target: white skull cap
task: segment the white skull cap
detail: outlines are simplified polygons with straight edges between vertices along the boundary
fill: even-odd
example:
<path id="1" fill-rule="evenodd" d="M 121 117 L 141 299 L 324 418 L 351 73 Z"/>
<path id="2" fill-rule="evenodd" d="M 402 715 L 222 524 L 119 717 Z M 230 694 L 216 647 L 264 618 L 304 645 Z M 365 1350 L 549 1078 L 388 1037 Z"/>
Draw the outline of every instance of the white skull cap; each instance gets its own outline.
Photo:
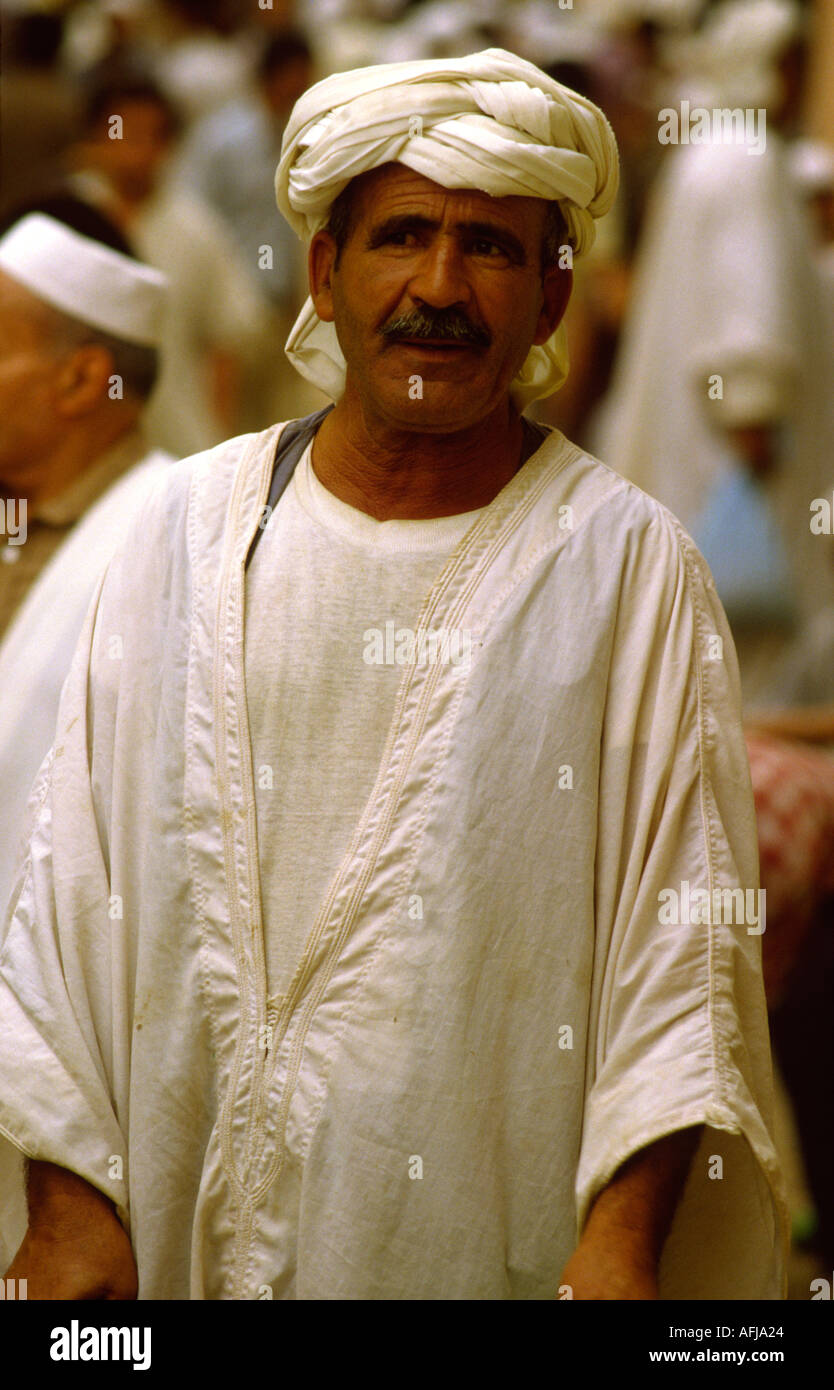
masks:
<path id="1" fill-rule="evenodd" d="M 121 339 L 147 347 L 159 346 L 160 325 L 167 299 L 168 279 L 164 274 L 79 233 L 54 218 L 33 212 L 14 224 L 0 240 L 0 268 L 36 296 L 59 311 Z"/>

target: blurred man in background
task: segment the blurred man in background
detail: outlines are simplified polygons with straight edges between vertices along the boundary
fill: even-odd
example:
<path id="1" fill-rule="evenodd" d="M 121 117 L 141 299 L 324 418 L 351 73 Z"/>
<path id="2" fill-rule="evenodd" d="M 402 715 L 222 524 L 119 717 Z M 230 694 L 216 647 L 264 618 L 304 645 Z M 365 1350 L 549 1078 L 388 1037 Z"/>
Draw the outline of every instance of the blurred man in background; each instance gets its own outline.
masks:
<path id="1" fill-rule="evenodd" d="M 145 424 L 151 441 L 179 456 L 197 452 L 238 431 L 243 374 L 264 343 L 261 299 L 254 289 L 241 252 L 211 209 L 194 197 L 171 188 L 162 177 L 178 125 L 175 111 L 158 87 L 144 75 L 112 74 L 88 96 L 82 136 L 69 155 L 76 171 L 70 180 L 72 190 L 111 217 L 132 242 L 142 260 L 167 274 L 171 288 L 161 332 L 162 372 Z"/>
<path id="2" fill-rule="evenodd" d="M 148 448 L 141 419 L 157 375 L 159 327 L 165 307 L 166 283 L 159 273 L 82 236 L 52 218 L 33 213 L 14 226 L 0 239 L 0 478 L 7 511 L 12 501 L 25 521 L 20 545 L 5 538 L 0 558 L 0 716 L 0 894 L 4 907 L 9 895 L 14 859 L 30 788 L 53 737 L 60 692 L 94 587 L 134 513 L 169 458 Z"/>
<path id="3" fill-rule="evenodd" d="M 187 133 L 176 159 L 174 179 L 212 208 L 223 220 L 251 276 L 252 283 L 264 306 L 265 324 L 262 349 L 246 378 L 243 426 L 259 429 L 271 421 L 293 418 L 326 403 L 326 398 L 298 376 L 282 349 L 306 295 L 302 244 L 277 212 L 273 191 L 274 170 L 278 162 L 285 123 L 294 104 L 314 79 L 310 47 L 303 35 L 293 31 L 272 38 L 261 56 L 252 90 L 206 116 Z"/>
<path id="4" fill-rule="evenodd" d="M 726 116 L 747 111 L 761 127 L 761 145 L 717 123 L 669 150 L 646 217 L 613 382 L 594 443 L 601 456 L 673 510 L 692 533 L 711 566 L 737 642 L 746 705 L 765 699 L 771 674 L 801 620 L 810 617 L 833 591 L 808 527 L 808 506 L 829 475 L 834 416 L 832 341 L 812 260 L 809 226 L 790 169 L 787 140 L 795 133 L 807 41 L 801 8 L 790 0 L 727 0 L 711 13 L 694 46 L 682 89 L 694 110 Z"/>

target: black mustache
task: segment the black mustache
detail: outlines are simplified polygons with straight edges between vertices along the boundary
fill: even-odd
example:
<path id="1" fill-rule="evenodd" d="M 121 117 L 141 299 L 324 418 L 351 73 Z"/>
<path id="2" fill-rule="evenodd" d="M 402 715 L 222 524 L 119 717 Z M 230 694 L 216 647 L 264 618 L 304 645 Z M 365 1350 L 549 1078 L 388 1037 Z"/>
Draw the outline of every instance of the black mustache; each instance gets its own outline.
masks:
<path id="1" fill-rule="evenodd" d="M 440 310 L 430 313 L 424 310 L 416 309 L 407 314 L 401 315 L 384 327 L 381 332 L 386 339 L 431 339 L 489 347 L 491 340 L 485 330 L 477 327 L 456 310 Z"/>

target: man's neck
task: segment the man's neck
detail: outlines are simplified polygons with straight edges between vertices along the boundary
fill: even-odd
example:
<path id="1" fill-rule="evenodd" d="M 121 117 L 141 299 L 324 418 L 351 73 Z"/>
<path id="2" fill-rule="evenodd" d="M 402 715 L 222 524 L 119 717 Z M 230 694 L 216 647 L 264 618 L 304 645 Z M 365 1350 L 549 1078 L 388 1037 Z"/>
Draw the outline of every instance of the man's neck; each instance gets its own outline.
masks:
<path id="1" fill-rule="evenodd" d="M 315 474 L 324 487 L 343 502 L 381 521 L 392 519 L 427 519 L 464 513 L 488 505 L 517 472 L 522 458 L 523 430 L 521 418 L 509 398 L 489 416 L 468 429 L 442 434 L 416 432 L 369 419 L 357 403 L 343 397 L 325 418 L 314 437 L 311 458 Z"/>
<path id="2" fill-rule="evenodd" d="M 97 465 L 109 452 L 125 442 L 136 430 L 138 423 L 137 413 L 122 415 L 107 426 L 103 424 L 94 432 L 82 430 L 68 430 L 65 438 L 48 457 L 35 463 L 28 474 L 20 473 L 15 476 L 14 494 L 26 498 L 30 507 L 35 508 L 52 501 L 74 485 L 87 470 Z"/>

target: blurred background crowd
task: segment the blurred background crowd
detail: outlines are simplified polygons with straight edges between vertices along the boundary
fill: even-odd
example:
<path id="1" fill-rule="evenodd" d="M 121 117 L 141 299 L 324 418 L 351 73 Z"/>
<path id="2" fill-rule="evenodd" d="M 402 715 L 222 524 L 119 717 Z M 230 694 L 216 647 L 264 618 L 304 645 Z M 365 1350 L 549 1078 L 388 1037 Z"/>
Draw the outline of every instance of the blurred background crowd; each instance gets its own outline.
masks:
<path id="1" fill-rule="evenodd" d="M 572 370 L 565 388 L 530 411 L 670 506 L 705 554 L 730 620 L 740 663 L 768 913 L 762 951 L 780 1085 L 780 1130 L 794 1217 L 793 1297 L 809 1298 L 809 1278 L 833 1269 L 831 1084 L 834 1071 L 834 347 L 834 3 L 791 0 L 182 0 L 3 0 L 0 10 L 1 61 L 0 234 L 36 210 L 165 272 L 170 282 L 156 384 L 142 411 L 147 446 L 180 458 L 239 433 L 306 414 L 327 401 L 289 366 L 282 347 L 307 294 L 304 249 L 276 211 L 273 183 L 284 127 L 294 102 L 310 84 L 333 72 L 372 64 L 507 48 L 598 103 L 611 121 L 621 151 L 621 188 L 589 254 L 578 261 L 567 321 Z M 15 497 L 14 457 L 23 436 L 14 416 L 33 407 L 18 385 L 12 401 L 0 377 L 0 486 Z M 0 566 L 0 634 L 8 627 L 36 575 L 30 565 Z M 716 121 L 687 126 L 684 112 L 741 112 L 748 139 L 721 137 Z M 29 521 L 62 540 L 78 515 L 53 510 Z"/>

